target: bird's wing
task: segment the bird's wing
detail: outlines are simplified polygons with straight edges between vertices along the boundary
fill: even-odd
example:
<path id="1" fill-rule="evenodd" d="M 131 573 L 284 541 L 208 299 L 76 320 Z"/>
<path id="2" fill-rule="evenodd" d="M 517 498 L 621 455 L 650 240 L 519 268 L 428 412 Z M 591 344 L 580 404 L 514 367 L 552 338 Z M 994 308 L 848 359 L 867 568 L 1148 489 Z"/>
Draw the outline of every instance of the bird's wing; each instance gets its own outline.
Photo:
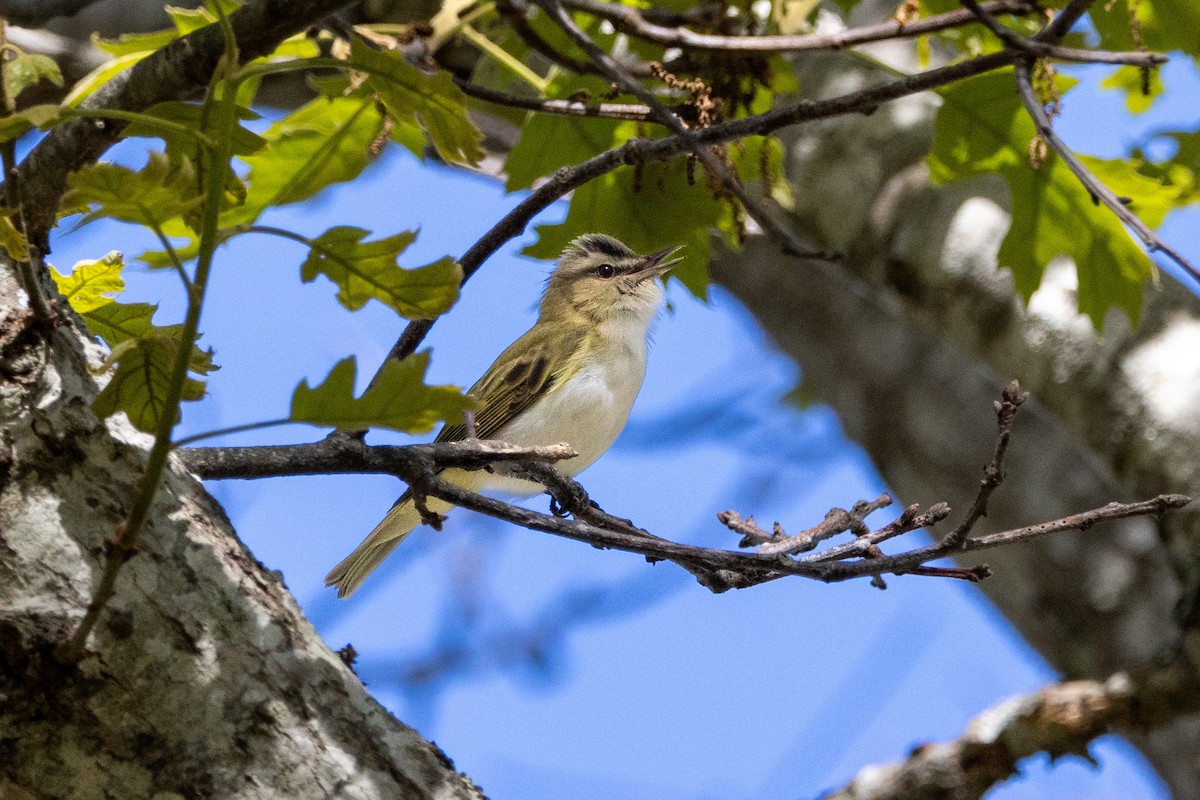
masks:
<path id="1" fill-rule="evenodd" d="M 585 333 L 574 326 L 548 324 L 544 323 L 527 332 L 499 356 L 493 364 L 467 393 L 479 404 L 475 414 L 476 435 L 482 439 L 492 438 L 510 421 L 568 376 L 574 361 L 567 355 L 577 352 L 579 341 Z M 466 425 L 461 423 L 445 425 L 435 439 L 439 442 L 460 441 L 466 437 Z"/>

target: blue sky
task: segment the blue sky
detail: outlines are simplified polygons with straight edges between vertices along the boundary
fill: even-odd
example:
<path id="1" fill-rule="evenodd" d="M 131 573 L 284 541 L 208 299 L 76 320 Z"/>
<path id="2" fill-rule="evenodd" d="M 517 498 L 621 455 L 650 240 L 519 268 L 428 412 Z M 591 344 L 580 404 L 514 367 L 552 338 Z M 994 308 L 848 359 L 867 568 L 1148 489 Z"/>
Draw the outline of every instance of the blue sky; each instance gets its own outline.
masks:
<path id="1" fill-rule="evenodd" d="M 966 584 L 909 577 L 892 580 L 886 593 L 861 582 L 830 586 L 795 579 L 714 597 L 675 567 L 545 536 L 458 512 L 442 534 L 418 530 L 351 601 L 337 601 L 321 577 L 367 533 L 401 490 L 390 478 L 343 476 L 209 484 L 254 554 L 283 577 L 331 647 L 352 642 L 360 655 L 360 673 L 381 702 L 438 744 L 495 799 L 811 797 L 843 783 L 865 764 L 900 759 L 916 744 L 956 736 L 970 717 L 1009 695 L 1034 690 L 1055 676 L 976 590 Z M 778 401 L 800 379 L 795 364 L 778 352 L 750 316 L 719 288 L 706 306 L 672 285 L 672 310 L 657 325 L 646 382 L 625 435 L 582 479 L 600 504 L 662 535 L 720 547 L 735 544 L 713 515 L 730 507 L 796 528 L 886 488 L 861 450 L 843 437 L 837 417 L 823 406 L 800 411 Z M 296 281 L 304 249 L 278 239 L 246 236 L 220 251 L 202 329 L 220 364 L 205 402 L 187 407 L 181 435 L 283 416 L 299 379 L 321 380 L 336 361 L 353 353 L 368 374 L 392 345 L 404 322 L 375 303 L 353 314 L 338 307 L 330 283 Z M 496 182 L 420 163 L 395 149 L 351 186 L 335 188 L 316 202 L 274 214 L 271 223 L 314 235 L 335 224 L 353 224 L 382 235 L 421 228 L 406 262 L 414 265 L 461 252 L 517 201 Z M 529 325 L 548 265 L 517 256 L 528 235 L 492 258 L 427 341 L 434 353 L 431 379 L 467 386 Z M 988 798 L 1159 798 L 1166 792 L 1133 749 L 1111 736 L 1094 747 L 1100 770 L 1069 758 L 1050 768 L 1038 760 Z M 1162 127 L 1197 124 L 1195 105 L 1176 101 L 1131 122 L 1118 95 L 1086 88 L 1070 93 L 1059 130 L 1083 152 L 1115 157 L 1132 138 Z M 132 227 L 98 224 L 56 236 L 52 261 L 61 268 L 116 248 L 133 255 L 153 244 Z M 129 269 L 129 299 L 159 302 L 162 323 L 181 317 L 181 291 L 171 273 Z M 1169 218 L 1162 233 L 1198 259 L 1197 214 Z M 298 426 L 226 438 L 232 444 L 311 440 L 322 432 Z M 1170 92 L 1196 97 L 1198 83 L 1190 67 L 1169 65 L 1164 78 Z M 372 434 L 375 441 L 408 441 L 402 437 Z M 561 205 L 538 222 L 562 217 Z M 1078 70 L 1090 83 L 1100 71 Z"/>

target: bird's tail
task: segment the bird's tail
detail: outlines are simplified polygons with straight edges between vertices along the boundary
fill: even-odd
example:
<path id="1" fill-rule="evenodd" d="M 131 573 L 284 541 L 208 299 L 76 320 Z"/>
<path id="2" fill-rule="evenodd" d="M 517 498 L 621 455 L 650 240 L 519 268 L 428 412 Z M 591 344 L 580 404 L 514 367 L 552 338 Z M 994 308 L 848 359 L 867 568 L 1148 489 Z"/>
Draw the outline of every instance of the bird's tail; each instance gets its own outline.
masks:
<path id="1" fill-rule="evenodd" d="M 352 594 L 363 582 L 409 534 L 422 521 L 409 492 L 405 492 L 388 513 L 354 551 L 330 571 L 325 578 L 325 586 L 337 586 L 339 598 L 345 598 Z M 449 509 L 451 505 L 430 497 L 427 504 L 431 510 L 441 513 Z"/>

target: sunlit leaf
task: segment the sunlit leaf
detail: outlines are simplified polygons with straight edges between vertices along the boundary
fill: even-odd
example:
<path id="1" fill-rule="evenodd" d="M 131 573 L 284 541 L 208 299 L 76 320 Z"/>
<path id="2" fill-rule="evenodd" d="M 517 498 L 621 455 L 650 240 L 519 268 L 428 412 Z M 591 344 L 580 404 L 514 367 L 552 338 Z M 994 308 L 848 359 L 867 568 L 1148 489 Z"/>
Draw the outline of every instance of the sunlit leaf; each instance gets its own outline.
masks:
<path id="1" fill-rule="evenodd" d="M 69 274 L 63 275 L 51 269 L 51 275 L 60 293 L 67 299 L 71 306 L 77 313 L 86 314 L 113 302 L 115 296 L 124 290 L 125 286 L 122 276 L 124 265 L 122 253 L 113 251 L 99 259 L 91 260 L 83 260 L 76 263 Z"/>
<path id="2" fill-rule="evenodd" d="M 43 55 L 32 55 L 22 53 L 10 61 L 5 66 L 6 90 L 9 98 L 16 98 L 26 89 L 45 79 L 61 87 L 63 83 L 63 77 L 56 62 L 50 57 Z"/>
<path id="3" fill-rule="evenodd" d="M 367 83 L 379 96 L 391 117 L 401 124 L 410 124 L 419 120 L 441 158 L 452 163 L 474 165 L 483 157 L 482 134 L 467 117 L 464 96 L 454 83 L 449 73 L 441 71 L 429 75 L 409 63 L 401 53 L 374 50 L 368 45 L 356 39 L 352 44 L 352 64 L 367 69 Z"/>
<path id="4" fill-rule="evenodd" d="M 243 160 L 251 167 L 247 176 L 247 194 L 243 206 L 228 213 L 223 219 L 223 224 L 251 223 L 267 206 L 288 204 L 305 200 L 331 184 L 351 180 L 359 175 L 371 158 L 371 145 L 378 138 L 383 126 L 382 118 L 370 97 L 322 98 L 308 103 L 274 124 L 263 136 L 268 146 Z"/>
<path id="5" fill-rule="evenodd" d="M 354 396 L 356 365 L 353 357 L 342 360 L 333 368 L 324 382 L 312 389 L 306 380 L 301 382 L 293 395 L 291 417 L 295 421 L 350 430 L 360 430 L 372 427 L 384 427 L 411 433 L 427 432 L 439 420 L 459 421 L 472 404 L 456 386 L 428 386 L 423 382 L 429 361 L 429 354 L 426 350 L 402 360 L 388 359 L 375 383 L 358 398 Z"/>
<path id="6" fill-rule="evenodd" d="M 105 84 L 149 55 L 154 50 L 132 50 L 102 64 L 75 83 L 63 101 L 63 105 L 70 108 L 76 107 Z M 176 38 L 172 36 L 168 40 Z"/>
<path id="7" fill-rule="evenodd" d="M 179 347 L 178 336 L 165 333 L 131 340 L 114 352 L 116 368 L 108 383 L 93 402 L 93 410 L 103 418 L 124 411 L 134 427 L 147 432 L 156 432 L 161 421 L 170 411 L 168 400 L 170 378 Z M 180 399 L 187 401 L 200 400 L 204 395 L 206 385 L 201 381 L 188 376 Z M 206 371 L 211 368 L 211 360 L 206 368 L 203 362 L 190 364 L 192 370 Z M 178 408 L 175 412 L 173 422 L 178 419 Z"/>
<path id="8" fill-rule="evenodd" d="M 30 256 L 28 241 L 22 232 L 17 229 L 9 213 L 0 213 L 0 247 L 7 251 L 10 258 L 16 261 L 28 261 Z"/>
<path id="9" fill-rule="evenodd" d="M 413 269 L 401 268 L 396 260 L 415 238 L 415 232 L 406 232 L 372 242 L 363 241 L 369 232 L 361 228 L 342 226 L 331 229 L 313 241 L 310 252 L 301 269 L 302 280 L 310 282 L 323 273 L 339 287 L 338 300 L 349 310 L 358 310 L 370 299 L 378 300 L 406 318 L 433 318 L 447 310 L 457 299 L 462 276 L 461 269 L 453 259 L 445 258 L 427 266 Z"/>
<path id="10" fill-rule="evenodd" d="M 200 133 L 204 133 L 202 105 L 173 101 L 168 101 L 153 106 L 141 113 L 141 117 L 129 123 L 122 132 L 122 137 L 156 137 L 164 140 L 169 155 L 185 154 L 194 159 L 198 146 L 197 139 L 177 129 L 177 125 Z M 266 139 L 235 123 L 230 139 L 232 155 L 244 156 L 252 154 L 266 146 Z M 239 120 L 249 120 L 258 119 L 260 115 L 247 108 L 240 107 L 235 110 Z"/>
<path id="11" fill-rule="evenodd" d="M 0 117 L 0 142 L 16 138 L 36 127 L 46 130 L 64 118 L 64 109 L 57 105 L 44 104 L 31 106 L 7 116 Z"/>
<path id="12" fill-rule="evenodd" d="M 215 12 L 204 6 L 196 8 L 185 8 L 167 5 L 166 10 L 176 28 L 178 35 L 182 36 L 216 22 L 219 17 Z M 215 0 L 220 6 L 222 12 L 227 16 L 235 12 L 243 4 L 238 0 Z M 208 0 L 209 5 L 214 4 L 213 0 Z"/>
<path id="13" fill-rule="evenodd" d="M 102 163 L 87 166 L 72 175 L 69 180 L 70 188 L 63 201 L 69 207 L 86 206 L 91 209 L 84 217 L 83 224 L 104 216 L 150 226 L 161 226 L 169 220 L 184 215 L 200 203 L 194 171 L 187 160 L 172 165 L 164 153 L 151 152 L 145 167 L 138 172 L 116 164 Z"/>
<path id="14" fill-rule="evenodd" d="M 942 90 L 943 104 L 937 118 L 933 148 L 928 158 L 932 179 L 941 183 L 996 171 L 1006 179 L 1011 193 L 1012 224 L 999 253 L 1000 263 L 1013 271 L 1018 289 L 1026 299 L 1037 289 L 1046 265 L 1057 256 L 1070 256 L 1077 266 L 1079 307 L 1099 328 L 1108 308 L 1116 304 L 1136 320 L 1141 306 L 1144 281 L 1154 275 L 1154 265 L 1109 209 L 1097 204 L 1063 161 L 1051 153 L 1036 170 L 1030 165 L 1030 143 L 1036 132 L 1016 93 L 1010 70 L 969 79 Z M 1154 225 L 1178 197 L 1178 190 L 1138 173 L 1134 163 L 1088 159 L 1088 167 L 1117 193 L 1129 196 L 1132 210 Z M 1064 91 L 1073 82 L 1060 77 L 1059 88 Z"/>
<path id="15" fill-rule="evenodd" d="M 1148 110 L 1163 90 L 1163 84 L 1158 70 L 1146 70 L 1131 66 L 1124 66 L 1119 68 L 1101 83 L 1102 87 L 1124 91 L 1127 110 L 1133 114 L 1140 114 Z"/>

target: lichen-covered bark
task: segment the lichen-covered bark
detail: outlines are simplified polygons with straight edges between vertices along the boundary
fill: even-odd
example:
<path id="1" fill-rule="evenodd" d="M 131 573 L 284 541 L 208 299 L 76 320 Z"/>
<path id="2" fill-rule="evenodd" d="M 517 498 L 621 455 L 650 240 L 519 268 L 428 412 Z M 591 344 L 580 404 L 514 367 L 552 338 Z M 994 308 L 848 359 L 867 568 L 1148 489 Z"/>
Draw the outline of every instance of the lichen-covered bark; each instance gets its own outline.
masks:
<path id="1" fill-rule="evenodd" d="M 121 571 L 116 592 L 89 642 L 91 655 L 73 667 L 56 664 L 52 650 L 77 624 L 90 597 L 107 539 L 124 517 L 148 447 L 148 438 L 118 420 L 99 421 L 90 409 L 96 388 L 86 368 L 90 346 L 69 323 L 56 329 L 48 346 L 30 326 L 9 266 L 0 264 L 0 797 L 7 798 L 352 798 L 474 798 L 483 796 L 439 750 L 379 707 L 344 663 L 321 642 L 276 574 L 267 571 L 239 542 L 223 513 L 199 483 L 174 463 L 165 478 L 137 555 Z"/>
<path id="2" fill-rule="evenodd" d="M 850 436 L 863 445 L 903 503 L 945 501 L 964 512 L 992 449 L 994 422 L 991 406 L 1005 382 L 1016 377 L 1034 398 L 1016 424 L 1005 484 L 993 496 L 988 523 L 994 529 L 1023 525 L 1109 502 L 1165 492 L 1200 493 L 1200 301 L 1169 279 L 1147 293 L 1147 308 L 1136 330 L 1120 314 L 1111 314 L 1102 337 L 1075 310 L 1073 266 L 1052 264 L 1043 287 L 1026 309 L 1015 296 L 1010 274 L 996 268 L 997 249 L 1007 229 L 1007 189 L 998 179 L 939 188 L 930 186 L 920 160 L 929 147 L 935 102 L 916 97 L 886 106 L 870 117 L 841 120 L 797 131 L 786 140 L 797 199 L 796 221 L 818 247 L 840 250 L 847 258 L 835 267 L 783 259 L 772 244 L 754 238 L 741 256 L 719 259 L 714 275 L 749 307 L 785 351 L 797 359 L 810 392 L 837 410 Z M 1151 661 L 1175 645 L 1196 574 L 1197 511 L 1188 508 L 1160 522 L 1133 520 L 1078 535 L 1049 538 L 986 554 L 996 573 L 982 588 L 1028 640 L 1065 676 L 1098 678 Z M 1137 740 L 1180 796 L 1200 796 L 1200 725 L 1186 722 Z M 805 60 L 798 70 L 809 89 L 845 91 L 870 78 L 859 65 L 826 58 Z"/>

